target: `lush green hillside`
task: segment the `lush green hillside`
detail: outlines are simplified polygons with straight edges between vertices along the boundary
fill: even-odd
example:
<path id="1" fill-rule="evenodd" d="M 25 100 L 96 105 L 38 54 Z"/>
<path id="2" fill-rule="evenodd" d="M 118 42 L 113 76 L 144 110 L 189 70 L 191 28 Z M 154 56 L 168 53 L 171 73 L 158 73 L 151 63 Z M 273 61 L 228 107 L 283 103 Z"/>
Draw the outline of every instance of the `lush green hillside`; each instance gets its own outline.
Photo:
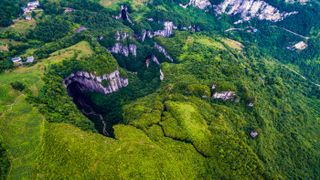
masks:
<path id="1" fill-rule="evenodd" d="M 311 2 L 306 5 L 296 4 L 285 4 L 281 1 L 268 2 L 282 11 L 299 11 L 299 15 L 290 17 L 278 22 L 260 21 L 256 19 L 237 25 L 233 24 L 235 17 L 215 14 L 214 9 L 202 10 L 195 7 L 182 8 L 178 5 L 188 1 L 160 0 L 117 1 L 61 0 L 41 0 L 41 12 L 31 21 L 18 21 L 9 27 L 0 29 L 1 50 L 0 59 L 0 179 L 228 179 L 317 179 L 320 175 L 320 112 L 319 25 L 316 21 L 320 9 L 318 4 Z M 90 91 L 82 92 L 81 96 L 112 130 L 108 137 L 98 133 L 95 121 L 75 100 L 70 89 L 63 84 L 64 79 L 81 70 L 100 77 L 115 71 L 119 70 L 121 77 L 128 78 L 129 85 L 109 95 Z M 303 39 L 283 29 L 285 28 L 308 37 L 306 49 L 299 51 L 286 48 Z M 36 62 L 15 67 L 11 61 L 13 56 L 35 56 Z M 163 34 L 164 22 L 173 22 L 172 34 L 141 38 L 145 32 Z M 215 95 L 224 91 L 233 92 L 235 96 L 228 100 L 215 99 Z M 123 2 L 127 5 L 129 18 L 117 17 Z M 256 28 L 257 32 L 243 30 L 225 31 L 231 28 L 245 29 L 249 26 Z M 95 77 L 90 83 L 101 82 L 105 87 L 110 84 Z M 223 1 L 210 1 L 216 5 Z M 252 137 L 252 132 L 257 133 L 257 137 Z M 64 12 L 67 7 L 71 12 Z M 307 19 L 304 26 L 303 17 Z"/>

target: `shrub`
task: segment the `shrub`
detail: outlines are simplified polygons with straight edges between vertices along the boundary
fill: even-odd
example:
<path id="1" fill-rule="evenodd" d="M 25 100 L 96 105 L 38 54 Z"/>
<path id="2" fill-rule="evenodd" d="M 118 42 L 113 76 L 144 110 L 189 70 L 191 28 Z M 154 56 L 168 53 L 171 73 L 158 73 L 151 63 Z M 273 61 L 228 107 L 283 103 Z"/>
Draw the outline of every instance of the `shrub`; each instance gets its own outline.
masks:
<path id="1" fill-rule="evenodd" d="M 18 81 L 16 81 L 11 83 L 10 82 L 11 87 L 16 90 L 21 91 L 25 90 L 26 86 L 22 83 Z"/>

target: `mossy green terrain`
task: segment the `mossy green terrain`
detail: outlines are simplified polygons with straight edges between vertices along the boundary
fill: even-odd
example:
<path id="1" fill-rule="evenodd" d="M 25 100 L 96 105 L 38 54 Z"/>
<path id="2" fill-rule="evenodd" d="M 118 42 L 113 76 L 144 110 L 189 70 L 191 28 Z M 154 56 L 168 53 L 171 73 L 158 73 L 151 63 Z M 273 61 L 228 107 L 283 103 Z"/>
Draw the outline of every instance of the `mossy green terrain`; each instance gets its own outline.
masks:
<path id="1" fill-rule="evenodd" d="M 178 3 L 187 4 L 186 0 L 169 1 L 165 0 L 113 1 L 99 0 L 49 0 L 41 2 L 43 10 L 33 21 L 19 21 L 8 27 L 0 29 L 2 42 L 0 46 L 3 51 L 0 55 L 0 171 L 0 179 L 272 179 L 317 179 L 320 175 L 320 91 L 317 80 L 319 53 L 317 36 L 310 36 L 308 49 L 302 52 L 288 51 L 283 41 L 296 42 L 298 37 L 293 37 L 264 22 L 253 20 L 251 25 L 260 29 L 257 33 L 241 32 L 228 33 L 223 30 L 235 26 L 226 15 L 216 16 L 212 10 L 203 11 L 193 7 L 181 8 Z M 105 122 L 111 124 L 112 133 L 108 137 L 98 133 L 92 118 L 70 97 L 72 93 L 64 83 L 65 78 L 78 71 L 85 71 L 97 76 L 109 74 L 118 69 L 121 77 L 128 78 L 129 84 L 118 91 L 107 95 L 91 91 L 81 94 Z M 143 32 L 162 30 L 164 21 L 171 21 L 177 26 L 169 37 L 147 37 L 142 41 Z M 15 67 L 9 62 L 11 57 L 18 56 L 26 57 L 32 55 L 36 58 L 36 62 Z M 116 19 L 121 4 L 126 4 L 132 24 L 125 19 Z M 230 100 L 215 99 L 212 95 L 228 90 L 236 95 Z M 85 79 L 94 84 L 100 81 L 102 86 L 108 87 L 111 82 L 94 77 Z M 161 45 L 174 60 L 170 62 L 164 53 L 155 48 L 155 43 Z M 81 32 L 76 31 L 80 26 L 87 27 Z M 313 22 L 313 31 L 317 31 L 317 23 Z M 158 58 L 159 64 L 151 59 L 154 55 Z M 136 53 L 132 53 L 133 44 L 137 48 Z M 65 8 L 72 8 L 72 12 L 65 12 Z M 297 31 L 297 26 L 287 25 Z M 258 133 L 256 137 L 252 137 L 252 132 Z M 307 13 L 294 4 L 302 13 Z M 160 69 L 164 79 L 160 80 Z M 285 25 L 280 22 L 274 26 Z M 272 33 L 272 38 L 265 38 Z"/>

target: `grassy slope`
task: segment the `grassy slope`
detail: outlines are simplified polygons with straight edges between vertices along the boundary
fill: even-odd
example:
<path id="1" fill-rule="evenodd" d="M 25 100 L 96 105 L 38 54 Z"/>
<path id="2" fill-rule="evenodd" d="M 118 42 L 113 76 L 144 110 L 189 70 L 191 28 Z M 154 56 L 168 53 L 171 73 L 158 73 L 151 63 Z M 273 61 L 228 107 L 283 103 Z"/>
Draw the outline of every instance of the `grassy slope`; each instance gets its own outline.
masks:
<path id="1" fill-rule="evenodd" d="M 39 169 L 38 176 L 48 178 L 64 178 L 71 177 L 80 179 L 91 178 L 116 179 L 155 179 L 155 177 L 165 179 L 175 179 L 196 178 L 197 172 L 192 171 L 192 169 L 201 169 L 195 165 L 199 166 L 204 159 L 200 155 L 196 153 L 191 145 L 184 143 L 177 143 L 170 141 L 165 142 L 164 146 L 158 144 L 154 142 L 142 131 L 130 126 L 117 125 L 115 127 L 116 140 L 104 137 L 99 134 L 86 132 L 80 130 L 70 125 L 50 123 L 45 138 L 45 149 Z"/>
<path id="2" fill-rule="evenodd" d="M 41 77 L 45 68 L 52 63 L 56 63 L 56 61 L 73 56 L 72 51 L 80 51 L 79 56 L 90 55 L 92 52 L 87 42 L 80 42 L 80 43 L 59 52 L 62 53 L 55 52 L 48 60 L 44 60 L 31 67 L 20 67 L 13 71 L 4 73 L 0 75 L 0 129 L 1 129 L 0 134 L 3 138 L 5 144 L 7 145 L 12 165 L 9 171 L 9 179 L 19 179 L 23 177 L 31 177 L 35 166 L 37 163 L 37 158 L 41 149 L 42 140 L 45 122 L 43 116 L 25 100 L 26 94 L 12 90 L 10 83 L 16 81 L 24 82 L 33 93 L 38 93 L 38 91 L 41 87 L 43 83 Z"/>

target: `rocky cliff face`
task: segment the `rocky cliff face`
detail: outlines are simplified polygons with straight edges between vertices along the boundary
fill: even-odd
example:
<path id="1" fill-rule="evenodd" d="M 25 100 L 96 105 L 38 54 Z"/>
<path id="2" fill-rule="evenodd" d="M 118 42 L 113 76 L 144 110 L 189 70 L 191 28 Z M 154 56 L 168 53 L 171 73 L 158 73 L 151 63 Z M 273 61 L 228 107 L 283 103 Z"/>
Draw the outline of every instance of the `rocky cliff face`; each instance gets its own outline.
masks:
<path id="1" fill-rule="evenodd" d="M 121 5 L 121 7 L 119 15 L 114 17 L 114 18 L 119 19 L 120 19 L 130 22 L 128 23 L 132 23 L 132 21 L 130 19 L 128 13 L 129 15 L 128 11 L 128 7 L 125 5 Z"/>
<path id="2" fill-rule="evenodd" d="M 120 43 L 116 43 L 114 46 L 109 49 L 110 52 L 116 54 L 121 54 L 127 57 L 128 57 L 130 53 L 131 54 L 134 56 L 136 56 L 137 52 L 137 48 L 135 44 L 124 45 Z"/>
<path id="3" fill-rule="evenodd" d="M 133 37 L 130 37 L 129 33 L 125 32 L 121 32 L 117 31 L 115 35 L 115 40 L 118 41 L 113 47 L 109 48 L 109 50 L 108 51 L 115 54 L 120 54 L 125 56 L 128 57 L 129 55 L 130 54 L 134 56 L 138 55 L 137 54 L 137 46 L 135 44 L 131 44 L 125 45 L 120 42 L 126 40 L 130 38 L 130 39 Z"/>
<path id="4" fill-rule="evenodd" d="M 178 27 L 174 26 L 173 22 L 167 21 L 165 22 L 164 23 L 164 28 L 163 30 L 159 30 L 154 32 L 153 36 L 159 36 L 168 37 L 172 35 L 173 31 L 173 29 L 175 29 Z"/>
<path id="5" fill-rule="evenodd" d="M 143 30 L 143 32 L 141 38 L 142 42 L 144 42 L 146 38 L 148 38 L 152 39 L 154 35 L 153 34 L 151 31 L 147 30 Z"/>
<path id="6" fill-rule="evenodd" d="M 215 7 L 216 14 L 241 15 L 241 19 L 235 22 L 235 24 L 238 24 L 243 22 L 248 21 L 253 18 L 257 18 L 260 20 L 265 20 L 275 22 L 280 21 L 287 17 L 298 13 L 297 11 L 286 13 L 288 12 L 281 12 L 276 8 L 263 1 L 259 0 L 225 0 L 225 1 Z"/>
<path id="7" fill-rule="evenodd" d="M 212 6 L 212 5 L 209 0 L 190 0 L 188 4 L 185 5 L 181 4 L 180 5 L 181 7 L 186 8 L 189 6 L 193 6 L 198 8 L 201 9 L 205 9 Z"/>
<path id="8" fill-rule="evenodd" d="M 105 94 L 105 95 L 110 94 L 117 91 L 122 88 L 127 86 L 128 84 L 128 79 L 120 77 L 120 74 L 118 70 L 115 71 L 109 74 L 105 74 L 101 76 L 97 76 L 91 73 L 81 71 L 74 73 L 71 74 L 71 75 L 64 79 L 63 83 L 66 88 L 71 84 L 74 83 L 78 83 L 81 92 L 97 92 Z M 104 80 L 107 83 L 103 83 Z M 109 85 L 104 85 L 107 84 Z"/>
<path id="9" fill-rule="evenodd" d="M 212 97 L 215 99 L 220 99 L 224 101 L 231 100 L 233 100 L 235 98 L 236 94 L 234 92 L 230 91 L 225 91 L 221 92 L 215 92 Z"/>
<path id="10" fill-rule="evenodd" d="M 130 37 L 129 34 L 130 33 L 125 32 L 121 32 L 117 31 L 115 35 L 115 36 L 116 41 L 121 41 L 125 40 Z"/>
<path id="11" fill-rule="evenodd" d="M 157 50 L 163 54 L 166 58 L 172 62 L 173 62 L 173 58 L 169 55 L 165 48 L 161 46 L 157 43 L 155 43 L 154 46 Z"/>
<path id="12" fill-rule="evenodd" d="M 160 77 L 159 77 L 162 82 L 164 79 L 164 74 L 162 70 L 160 68 Z"/>

